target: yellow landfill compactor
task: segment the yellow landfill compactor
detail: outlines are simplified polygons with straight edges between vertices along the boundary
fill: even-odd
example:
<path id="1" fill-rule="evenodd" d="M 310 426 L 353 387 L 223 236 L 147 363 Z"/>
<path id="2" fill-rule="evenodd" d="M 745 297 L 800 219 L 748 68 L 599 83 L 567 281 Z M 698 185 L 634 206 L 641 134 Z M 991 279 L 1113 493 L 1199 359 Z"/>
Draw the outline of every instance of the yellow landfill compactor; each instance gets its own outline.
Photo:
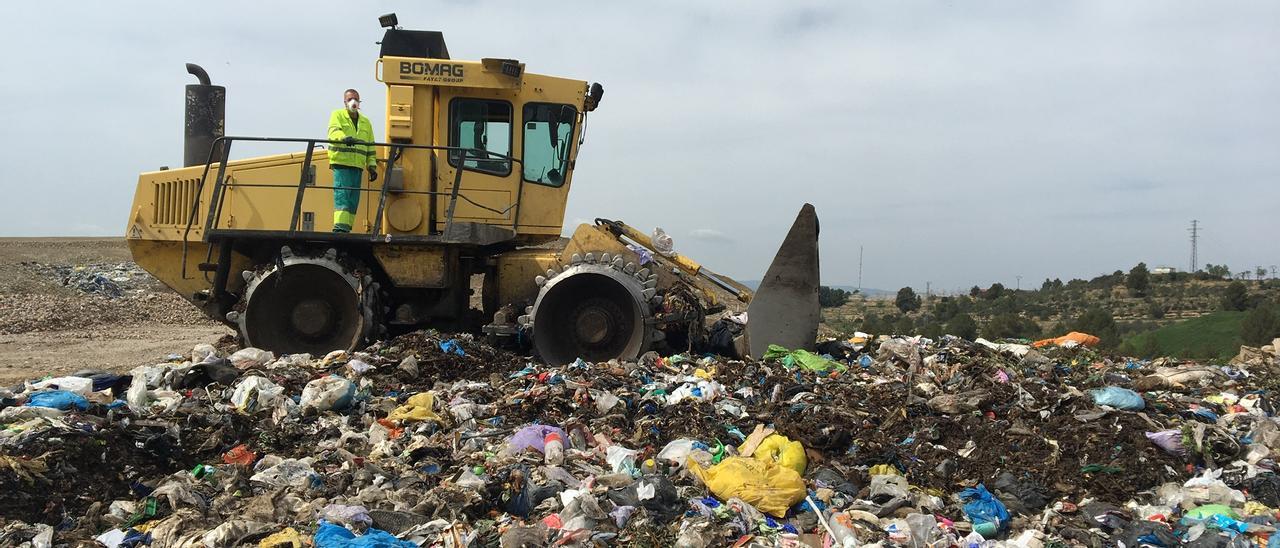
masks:
<path id="1" fill-rule="evenodd" d="M 211 316 L 237 329 L 243 344 L 283 353 L 324 354 L 336 349 L 352 349 L 389 335 L 427 327 L 483 333 L 510 344 L 529 345 L 547 363 L 633 359 L 648 351 L 715 350 L 760 356 L 769 343 L 802 349 L 814 345 L 818 318 L 817 219 L 812 206 L 805 204 L 756 292 L 675 252 L 661 253 L 647 235 L 621 222 L 603 219 L 578 226 L 569 239 L 561 238 L 565 208 L 588 116 L 599 107 L 604 90 L 599 84 L 526 72 L 525 64 L 513 59 L 451 60 L 441 32 L 400 30 L 391 14 L 373 70 L 386 89 L 385 142 L 374 142 L 380 178 L 365 184 L 351 233 L 332 233 L 333 182 L 324 147 L 344 144 L 321 138 L 224 137 L 225 88 L 210 84 L 207 74 L 195 64 L 187 67 L 201 82 L 187 86 L 185 167 L 141 173 L 126 227 L 127 242 L 137 263 Z M 742 333 L 712 349 L 708 325 L 731 299 L 748 308 L 749 320 Z M 230 159 L 263 146 L 300 152 Z"/>

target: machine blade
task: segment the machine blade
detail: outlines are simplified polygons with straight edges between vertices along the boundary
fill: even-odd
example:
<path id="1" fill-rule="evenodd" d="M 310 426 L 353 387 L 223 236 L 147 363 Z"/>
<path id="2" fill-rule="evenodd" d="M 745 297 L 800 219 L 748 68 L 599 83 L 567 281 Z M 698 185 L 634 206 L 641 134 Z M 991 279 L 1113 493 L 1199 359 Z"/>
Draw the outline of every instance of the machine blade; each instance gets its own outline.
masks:
<path id="1" fill-rule="evenodd" d="M 748 308 L 747 332 L 751 357 L 762 357 L 770 344 L 776 344 L 791 349 L 813 349 L 816 343 L 818 324 L 820 320 L 819 289 L 818 219 L 812 204 L 804 204 L 760 284 Z"/>

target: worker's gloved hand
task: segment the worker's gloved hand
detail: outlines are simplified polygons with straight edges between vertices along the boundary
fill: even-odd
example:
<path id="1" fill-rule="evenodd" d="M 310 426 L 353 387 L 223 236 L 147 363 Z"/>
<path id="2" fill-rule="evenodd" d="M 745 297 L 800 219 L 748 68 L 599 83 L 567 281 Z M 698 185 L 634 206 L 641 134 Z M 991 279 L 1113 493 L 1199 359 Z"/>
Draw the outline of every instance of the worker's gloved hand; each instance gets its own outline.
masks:
<path id="1" fill-rule="evenodd" d="M 356 140 L 354 137 L 349 136 L 344 138 L 342 142 L 347 145 L 351 145 L 355 144 Z"/>
<path id="2" fill-rule="evenodd" d="M 376 181 L 378 177 L 378 173 L 376 167 L 368 167 L 367 169 L 369 176 L 369 181 Z"/>

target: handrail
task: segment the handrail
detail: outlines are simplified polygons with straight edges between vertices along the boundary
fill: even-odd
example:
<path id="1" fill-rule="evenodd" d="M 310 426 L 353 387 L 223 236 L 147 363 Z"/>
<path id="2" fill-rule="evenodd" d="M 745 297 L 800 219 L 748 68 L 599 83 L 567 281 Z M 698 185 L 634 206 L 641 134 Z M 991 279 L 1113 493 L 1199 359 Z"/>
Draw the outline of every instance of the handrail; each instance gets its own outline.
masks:
<path id="1" fill-rule="evenodd" d="M 231 144 L 236 141 L 288 143 L 306 143 L 306 149 L 297 184 L 298 194 L 295 199 L 288 232 L 297 232 L 304 192 L 308 185 L 314 150 L 320 144 L 347 145 L 347 141 L 283 137 L 223 136 L 214 139 L 196 190 L 196 194 L 183 235 L 183 257 L 182 276 L 186 278 L 186 259 L 190 233 L 194 226 L 200 206 L 200 200 L 217 151 L 221 152 L 205 225 L 205 233 L 215 230 L 220 219 L 227 186 L 286 188 L 294 185 L 233 183 L 226 181 L 226 172 Z M 446 217 L 445 231 L 452 227 L 454 211 L 459 198 L 479 208 L 501 215 L 518 208 L 523 188 L 517 194 L 516 202 L 501 210 L 482 205 L 460 192 L 461 176 L 467 160 L 498 160 L 523 165 L 522 158 L 471 147 L 356 141 L 351 144 L 393 148 L 392 153 L 388 155 L 385 171 L 388 178 L 403 149 L 438 150 L 459 153 L 460 164 L 455 175 Z M 366 188 L 352 189 L 363 193 L 379 190 L 380 198 L 371 239 L 377 238 L 380 234 L 386 199 L 389 189 L 385 181 L 380 189 Z M 396 192 L 407 194 L 441 195 L 446 193 L 434 191 L 401 190 Z M 512 231 L 518 227 L 518 219 L 512 219 Z M 318 189 L 331 189 L 335 187 L 314 187 Z M 519 185 L 523 187 L 523 178 L 519 178 Z"/>

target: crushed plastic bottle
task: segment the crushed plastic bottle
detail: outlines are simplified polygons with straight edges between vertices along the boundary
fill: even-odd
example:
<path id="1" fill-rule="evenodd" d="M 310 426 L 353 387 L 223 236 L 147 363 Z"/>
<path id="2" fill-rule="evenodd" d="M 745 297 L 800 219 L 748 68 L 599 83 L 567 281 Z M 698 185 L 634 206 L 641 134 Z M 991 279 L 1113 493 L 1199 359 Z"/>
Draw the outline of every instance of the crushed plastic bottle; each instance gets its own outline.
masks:
<path id="1" fill-rule="evenodd" d="M 544 438 L 544 462 L 548 465 L 561 465 L 564 461 L 564 454 L 563 441 L 559 432 L 551 431 L 546 434 Z"/>

